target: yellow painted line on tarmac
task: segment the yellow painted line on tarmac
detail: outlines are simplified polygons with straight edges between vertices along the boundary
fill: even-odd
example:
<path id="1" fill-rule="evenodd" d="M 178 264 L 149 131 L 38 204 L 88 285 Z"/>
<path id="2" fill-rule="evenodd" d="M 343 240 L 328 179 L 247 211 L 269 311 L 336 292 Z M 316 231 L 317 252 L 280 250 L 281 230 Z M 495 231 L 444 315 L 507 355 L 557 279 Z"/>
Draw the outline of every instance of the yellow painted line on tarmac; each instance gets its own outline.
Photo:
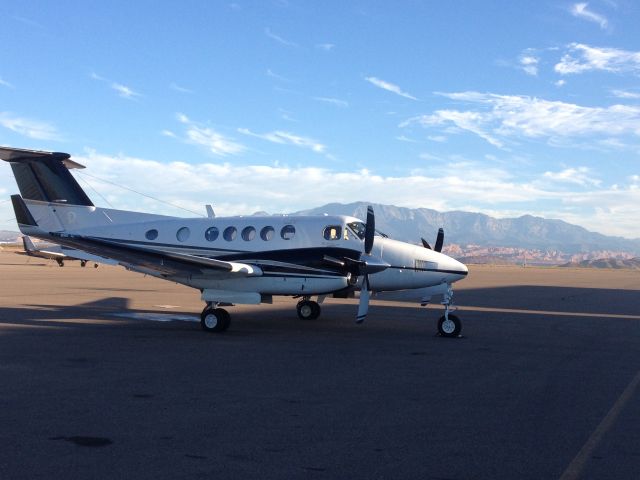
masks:
<path id="1" fill-rule="evenodd" d="M 566 469 L 559 480 L 572 480 L 579 479 L 583 472 L 585 466 L 604 435 L 611 429 L 619 415 L 629 400 L 640 383 L 640 370 L 639 370 L 609 411 L 590 436 L 579 452 Z"/>

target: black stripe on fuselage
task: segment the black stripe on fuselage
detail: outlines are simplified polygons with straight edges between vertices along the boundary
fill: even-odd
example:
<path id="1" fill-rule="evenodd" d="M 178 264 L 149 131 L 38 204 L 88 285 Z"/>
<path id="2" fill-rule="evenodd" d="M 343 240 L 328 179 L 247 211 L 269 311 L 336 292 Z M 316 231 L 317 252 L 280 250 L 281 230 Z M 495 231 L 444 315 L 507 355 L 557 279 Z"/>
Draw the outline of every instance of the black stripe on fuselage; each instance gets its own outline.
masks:
<path id="1" fill-rule="evenodd" d="M 178 252 L 183 251 L 196 250 L 201 251 L 196 256 L 231 262 L 241 262 L 245 261 L 260 266 L 264 273 L 289 273 L 315 275 L 345 276 L 345 272 L 339 270 L 324 262 L 324 256 L 336 258 L 359 258 L 361 251 L 336 247 L 316 247 L 253 251 L 225 250 L 213 247 L 192 246 L 139 241 L 135 240 L 114 239 L 103 237 L 96 237 L 97 239 L 124 245 L 131 244 L 148 247 L 157 247 L 148 249 L 157 254 L 163 254 L 162 247 L 170 248 Z M 279 262 L 283 265 L 268 265 L 260 262 Z M 220 255 L 221 251 L 228 252 Z M 306 267 L 304 269 L 296 267 Z"/>
<path id="2" fill-rule="evenodd" d="M 468 275 L 468 272 L 457 270 L 435 269 L 428 269 L 411 267 L 397 266 L 389 266 L 388 269 L 407 270 L 419 272 L 430 272 L 445 273 L 463 275 Z"/>

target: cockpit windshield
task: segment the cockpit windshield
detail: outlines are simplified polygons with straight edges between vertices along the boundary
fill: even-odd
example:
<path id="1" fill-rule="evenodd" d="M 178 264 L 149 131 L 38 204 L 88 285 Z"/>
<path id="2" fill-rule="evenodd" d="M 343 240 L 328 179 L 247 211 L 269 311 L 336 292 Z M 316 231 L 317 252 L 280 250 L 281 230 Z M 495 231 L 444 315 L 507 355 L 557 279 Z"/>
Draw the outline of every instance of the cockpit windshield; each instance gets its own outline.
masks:
<path id="1" fill-rule="evenodd" d="M 349 228 L 359 239 L 363 240 L 365 237 L 365 224 L 362 222 L 352 222 L 347 224 Z"/>

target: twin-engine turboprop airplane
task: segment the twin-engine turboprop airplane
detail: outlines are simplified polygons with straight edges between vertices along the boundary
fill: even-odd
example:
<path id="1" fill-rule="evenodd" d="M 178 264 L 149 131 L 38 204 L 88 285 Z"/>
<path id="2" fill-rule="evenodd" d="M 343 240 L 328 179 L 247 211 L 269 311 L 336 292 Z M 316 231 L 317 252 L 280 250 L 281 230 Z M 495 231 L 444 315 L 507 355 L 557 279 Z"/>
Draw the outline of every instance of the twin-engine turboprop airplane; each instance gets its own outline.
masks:
<path id="1" fill-rule="evenodd" d="M 373 209 L 369 206 L 366 221 L 346 216 L 266 216 L 182 218 L 95 207 L 68 169 L 85 167 L 71 160 L 69 154 L 0 147 L 0 158 L 10 163 L 21 194 L 11 196 L 19 228 L 23 233 L 112 259 L 130 269 L 199 289 L 206 305 L 201 315 L 201 326 L 207 332 L 223 332 L 230 326 L 230 314 L 220 306 L 231 304 L 249 304 L 270 303 L 275 295 L 291 296 L 302 299 L 297 304 L 297 315 L 304 320 L 320 316 L 320 304 L 328 294 L 345 299 L 360 290 L 357 323 L 363 322 L 367 314 L 371 292 L 423 288 L 423 305 L 434 295 L 442 295 L 445 311 L 438 323 L 439 334 L 449 337 L 459 336 L 462 322 L 451 312 L 452 284 L 466 276 L 468 271 L 465 265 L 441 253 L 442 232 L 432 250 L 425 240 L 422 247 L 376 235 Z"/>
<path id="2" fill-rule="evenodd" d="M 85 267 L 88 261 L 94 262 L 94 267 L 97 268 L 99 263 L 118 264 L 115 261 L 94 255 L 88 254 L 82 251 L 60 245 L 54 245 L 50 244 L 45 247 L 37 247 L 28 235 L 24 235 L 22 239 L 24 251 L 14 252 L 18 254 L 47 259 L 54 260 L 63 268 L 65 261 L 74 260 L 80 261 L 81 266 Z"/>

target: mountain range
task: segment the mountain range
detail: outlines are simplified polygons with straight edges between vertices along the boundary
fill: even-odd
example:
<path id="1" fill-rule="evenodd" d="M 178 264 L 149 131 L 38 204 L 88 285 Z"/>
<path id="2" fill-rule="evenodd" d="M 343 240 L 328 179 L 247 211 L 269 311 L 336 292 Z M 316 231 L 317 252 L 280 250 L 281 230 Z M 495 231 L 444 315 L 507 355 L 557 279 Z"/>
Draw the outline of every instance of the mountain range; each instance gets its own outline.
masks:
<path id="1" fill-rule="evenodd" d="M 545 252 L 561 252 L 566 255 L 576 255 L 594 252 L 617 252 L 631 256 L 640 255 L 640 239 L 628 239 L 591 232 L 582 227 L 570 224 L 561 220 L 546 219 L 529 215 L 513 218 L 497 219 L 484 214 L 460 211 L 442 212 L 425 208 L 413 209 L 389 205 L 360 202 L 346 204 L 333 203 L 296 213 L 307 214 L 351 215 L 362 219 L 366 218 L 367 205 L 373 205 L 376 217 L 376 228 L 399 240 L 419 243 L 422 236 L 433 245 L 438 228 L 445 228 L 445 245 L 456 244 L 464 250 L 470 246 L 481 247 L 533 250 Z"/>
<path id="2" fill-rule="evenodd" d="M 366 202 L 357 202 L 347 204 L 333 203 L 291 214 L 312 215 L 349 215 L 365 220 L 368 205 L 373 205 L 377 229 L 395 239 L 420 244 L 421 236 L 433 245 L 439 227 L 445 228 L 445 252 L 458 258 L 478 263 L 493 261 L 500 263 L 516 263 L 525 262 L 555 264 L 605 258 L 629 259 L 640 255 L 640 239 L 628 239 L 591 232 L 582 227 L 570 224 L 561 220 L 546 219 L 529 215 L 514 218 L 498 219 L 484 214 L 460 211 L 442 212 L 425 208 L 414 209 Z M 20 234 L 12 231 L 0 231 L 0 242 L 16 241 Z"/>

